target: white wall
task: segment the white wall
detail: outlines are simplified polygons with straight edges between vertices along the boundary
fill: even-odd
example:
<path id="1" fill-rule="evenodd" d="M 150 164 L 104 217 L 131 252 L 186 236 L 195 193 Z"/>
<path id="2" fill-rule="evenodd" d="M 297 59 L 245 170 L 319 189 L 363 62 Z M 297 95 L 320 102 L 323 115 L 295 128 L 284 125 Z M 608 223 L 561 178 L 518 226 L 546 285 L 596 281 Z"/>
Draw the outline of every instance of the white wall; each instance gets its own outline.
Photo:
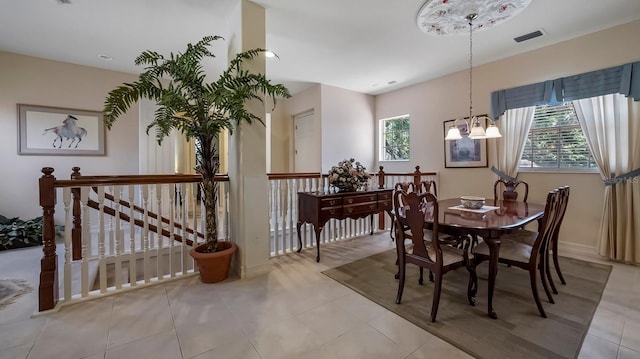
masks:
<path id="1" fill-rule="evenodd" d="M 0 161 L 4 172 L 0 178 L 0 214 L 9 217 L 18 216 L 27 220 L 43 214 L 38 202 L 38 183 L 42 167 L 53 167 L 56 178 L 69 179 L 72 166 L 80 166 L 82 174 L 138 174 L 138 114 L 136 109 L 130 111 L 114 125 L 112 131 L 105 131 L 106 141 L 106 156 L 43 156 L 39 155 L 21 156 L 17 155 L 18 116 L 17 111 L 17 104 L 26 104 L 97 111 L 101 111 L 107 93 L 121 83 L 134 81 L 134 76 L 126 74 L 8 53 L 0 52 L 0 131 L 3 135 L 0 145 Z M 59 203 L 57 212 L 61 211 Z"/>
<path id="2" fill-rule="evenodd" d="M 365 166 L 369 172 L 375 172 L 373 166 L 375 162 L 374 155 L 374 137 L 370 135 L 374 133 L 374 96 L 363 94 L 331 86 L 322 85 L 321 89 L 322 111 L 321 121 L 322 155 L 322 173 L 327 173 L 332 166 L 336 165 L 339 161 L 350 158 L 354 158 Z"/>
<path id="3" fill-rule="evenodd" d="M 488 139 L 489 167 L 476 169 L 445 169 L 443 155 L 444 121 L 468 114 L 468 71 L 464 71 L 381 95 L 376 97 L 376 120 L 407 113 L 411 114 L 411 160 L 407 162 L 380 162 L 388 172 L 396 171 L 411 172 L 416 164 L 424 171 L 435 170 L 440 172 L 439 196 L 443 198 L 454 197 L 464 194 L 492 197 L 493 182 L 497 179 L 490 170 L 494 161 L 494 143 Z M 474 67 L 474 114 L 490 113 L 490 93 L 494 91 L 623 64 L 640 60 L 640 48 L 637 44 L 637 36 L 640 32 L 640 20 L 630 23 L 484 65 Z M 519 177 L 529 182 L 531 189 L 529 198 L 531 202 L 544 202 L 547 190 L 566 184 L 571 186 L 571 196 L 560 239 L 561 244 L 585 252 L 596 253 L 598 231 L 603 200 L 603 186 L 599 174 L 521 173 Z"/>

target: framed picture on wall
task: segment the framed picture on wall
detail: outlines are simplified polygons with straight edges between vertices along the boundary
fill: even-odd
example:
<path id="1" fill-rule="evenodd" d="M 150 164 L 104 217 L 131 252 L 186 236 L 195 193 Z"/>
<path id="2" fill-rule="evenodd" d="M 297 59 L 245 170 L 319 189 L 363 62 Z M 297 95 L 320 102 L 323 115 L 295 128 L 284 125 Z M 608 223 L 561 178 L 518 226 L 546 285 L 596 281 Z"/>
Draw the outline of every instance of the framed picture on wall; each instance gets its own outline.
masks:
<path id="1" fill-rule="evenodd" d="M 487 143 L 486 139 L 472 139 L 468 138 L 469 129 L 468 126 L 468 116 L 465 121 L 455 120 L 444 121 L 444 134 L 446 135 L 449 128 L 455 123 L 462 135 L 462 139 L 456 140 L 444 140 L 445 168 L 463 168 L 488 167 L 487 150 Z M 486 118 L 480 120 L 481 125 L 486 128 Z"/>
<path id="2" fill-rule="evenodd" d="M 105 138 L 104 121 L 102 112 L 85 110 L 18 104 L 18 155 L 60 155 L 83 156 L 105 156 Z"/>

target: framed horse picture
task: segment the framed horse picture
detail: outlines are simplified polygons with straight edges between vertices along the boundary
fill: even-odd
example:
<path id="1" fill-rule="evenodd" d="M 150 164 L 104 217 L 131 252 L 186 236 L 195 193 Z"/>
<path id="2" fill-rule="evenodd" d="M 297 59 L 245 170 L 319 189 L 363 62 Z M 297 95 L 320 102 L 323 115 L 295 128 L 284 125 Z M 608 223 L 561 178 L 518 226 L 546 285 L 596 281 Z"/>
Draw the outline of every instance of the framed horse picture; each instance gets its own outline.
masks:
<path id="1" fill-rule="evenodd" d="M 18 155 L 59 155 L 82 156 L 100 156 L 105 155 L 105 128 L 102 112 L 85 110 L 18 104 Z"/>

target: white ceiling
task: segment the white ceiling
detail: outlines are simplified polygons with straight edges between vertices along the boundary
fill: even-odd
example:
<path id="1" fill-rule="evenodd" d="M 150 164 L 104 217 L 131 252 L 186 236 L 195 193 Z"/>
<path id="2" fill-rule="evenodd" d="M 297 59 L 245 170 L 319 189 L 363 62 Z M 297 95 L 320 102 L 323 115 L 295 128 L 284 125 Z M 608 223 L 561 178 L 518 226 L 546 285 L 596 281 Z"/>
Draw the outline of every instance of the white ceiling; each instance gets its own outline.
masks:
<path id="1" fill-rule="evenodd" d="M 267 20 L 267 47 L 275 51 L 281 59 L 269 59 L 267 66 L 268 78 L 287 84 L 294 93 L 312 83 L 320 83 L 369 94 L 379 94 L 468 68 L 468 34 L 436 36 L 423 33 L 416 25 L 416 15 L 425 0 L 252 0 L 266 8 Z M 230 36 L 226 20 L 239 0 L 74 0 L 64 5 L 58 0 L 0 0 L 0 50 L 124 72 L 138 73 L 141 69 L 133 64 L 135 57 L 144 50 L 153 50 L 167 54 L 172 51 L 182 51 L 186 43 L 194 42 L 209 34 Z M 563 41 L 614 26 L 640 19 L 640 0 L 533 0 L 529 7 L 511 19 L 495 27 L 474 33 L 474 66 Z M 517 44 L 513 38 L 542 28 L 545 36 Z M 213 48 L 214 53 L 226 54 L 226 44 L 221 42 Z M 210 71 L 220 71 L 227 64 L 213 61 Z M 99 54 L 113 57 L 112 62 L 100 59 Z M 470 0 L 457 0 L 469 5 Z"/>

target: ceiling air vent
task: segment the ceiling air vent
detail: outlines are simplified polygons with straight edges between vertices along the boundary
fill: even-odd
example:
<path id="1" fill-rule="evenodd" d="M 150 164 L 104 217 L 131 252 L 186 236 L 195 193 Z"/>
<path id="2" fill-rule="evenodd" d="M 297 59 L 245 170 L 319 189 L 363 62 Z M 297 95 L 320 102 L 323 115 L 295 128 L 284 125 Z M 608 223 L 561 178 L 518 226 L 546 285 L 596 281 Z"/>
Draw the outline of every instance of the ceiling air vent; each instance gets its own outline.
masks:
<path id="1" fill-rule="evenodd" d="M 542 36 L 544 34 L 542 30 L 537 30 L 530 33 L 514 38 L 515 41 L 519 43 L 525 41 L 538 37 Z"/>

